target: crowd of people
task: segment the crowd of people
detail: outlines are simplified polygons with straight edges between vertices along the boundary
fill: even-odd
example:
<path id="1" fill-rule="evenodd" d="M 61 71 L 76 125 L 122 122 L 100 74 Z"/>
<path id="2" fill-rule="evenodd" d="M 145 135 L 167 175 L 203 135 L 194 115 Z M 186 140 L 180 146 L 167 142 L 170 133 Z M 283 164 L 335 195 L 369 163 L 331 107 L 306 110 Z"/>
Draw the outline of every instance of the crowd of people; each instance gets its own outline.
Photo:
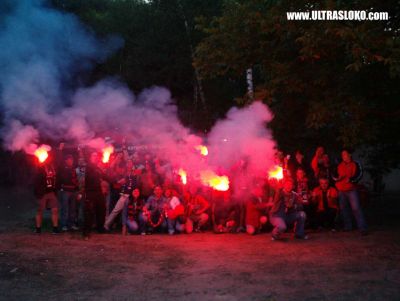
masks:
<path id="1" fill-rule="evenodd" d="M 176 234 L 209 231 L 216 233 L 237 233 L 244 232 L 252 235 L 263 232 L 270 232 L 273 241 L 281 239 L 283 233 L 292 230 L 296 239 L 308 239 L 307 229 L 336 231 L 338 230 L 349 231 L 353 229 L 353 218 L 361 234 L 367 234 L 367 226 L 361 206 L 358 190 L 358 182 L 362 176 L 361 164 L 353 160 L 350 151 L 345 149 L 341 152 L 342 161 L 336 166 L 330 163 L 330 159 L 322 146 L 317 148 L 311 162 L 306 162 L 302 151 L 297 151 L 291 156 L 280 151 L 276 152 L 276 163 L 282 170 L 282 178 L 262 178 L 240 197 L 233 193 L 231 188 L 225 191 L 219 191 L 209 187 L 183 183 L 181 177 L 171 169 L 169 165 L 147 151 L 137 151 L 131 152 L 125 147 L 115 150 L 107 163 L 103 163 L 99 152 L 80 149 L 67 151 L 62 143 L 58 150 L 39 166 L 34 185 L 34 190 L 38 203 L 35 233 L 42 233 L 42 216 L 47 209 L 51 210 L 51 218 L 54 234 L 70 231 L 82 231 L 83 238 L 88 239 L 94 229 L 99 233 L 120 232 L 124 235 L 132 234 L 145 235 L 160 233 Z"/>

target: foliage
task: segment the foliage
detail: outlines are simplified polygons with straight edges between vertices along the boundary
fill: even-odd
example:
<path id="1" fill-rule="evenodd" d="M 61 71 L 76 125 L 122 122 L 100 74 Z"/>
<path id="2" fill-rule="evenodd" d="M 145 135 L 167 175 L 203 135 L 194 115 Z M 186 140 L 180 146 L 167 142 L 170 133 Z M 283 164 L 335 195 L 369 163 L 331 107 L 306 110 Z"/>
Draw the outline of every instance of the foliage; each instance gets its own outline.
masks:
<path id="1" fill-rule="evenodd" d="M 114 56 L 95 70 L 92 81 L 110 74 L 121 76 L 135 92 L 152 85 L 164 85 L 171 89 L 177 101 L 182 120 L 196 129 L 206 129 L 229 108 L 234 104 L 244 105 L 251 100 L 246 97 L 245 70 L 252 67 L 254 74 L 256 98 L 263 100 L 276 114 L 271 126 L 281 148 L 291 152 L 300 147 L 305 151 L 311 152 L 319 143 L 325 146 L 336 153 L 343 146 L 361 149 L 368 162 L 370 171 L 378 177 L 399 164 L 399 143 L 400 49 L 400 5 L 398 1 L 358 0 L 354 1 L 326 0 L 316 2 L 279 0 L 80 0 L 52 0 L 55 6 L 76 14 L 100 35 L 115 33 L 121 35 L 125 41 L 125 46 Z M 389 12 L 390 21 L 287 21 L 286 12 L 295 11 L 326 10 L 361 10 Z M 207 108 L 202 107 L 197 101 L 194 68 L 200 72 L 203 81 Z M 195 52 L 194 61 L 192 55 L 193 48 Z"/>
<path id="2" fill-rule="evenodd" d="M 263 0 L 233 1 L 227 0 L 225 4 L 223 14 L 209 22 L 199 19 L 198 26 L 207 36 L 198 44 L 195 63 L 204 78 L 233 77 L 244 77 L 245 70 L 251 67 L 259 73 L 256 95 L 271 107 L 276 115 L 272 126 L 279 143 L 284 149 L 293 150 L 301 145 L 307 148 L 313 148 L 318 144 L 323 144 L 334 151 L 344 147 L 361 147 L 368 150 L 371 166 L 381 166 L 370 170 L 385 172 L 387 167 L 394 168 L 400 163 L 398 137 L 400 108 L 398 99 L 400 95 L 399 79 L 400 75 L 400 4 L 396 1 L 379 2 L 374 0 L 362 1 L 321 1 L 312 5 L 309 1 L 271 1 Z M 328 10 L 361 10 L 389 12 L 390 21 L 287 21 L 286 12 L 295 11 Z M 372 155 L 378 146 L 382 159 Z M 376 160 L 387 163 L 377 165 Z"/>

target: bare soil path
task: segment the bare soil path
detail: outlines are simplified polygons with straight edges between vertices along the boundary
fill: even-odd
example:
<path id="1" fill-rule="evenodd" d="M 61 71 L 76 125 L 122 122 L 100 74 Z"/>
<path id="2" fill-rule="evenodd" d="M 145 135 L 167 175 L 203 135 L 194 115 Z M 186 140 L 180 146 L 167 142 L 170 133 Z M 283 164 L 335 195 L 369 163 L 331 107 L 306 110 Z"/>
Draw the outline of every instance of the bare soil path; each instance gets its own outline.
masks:
<path id="1" fill-rule="evenodd" d="M 345 233 L 312 233 L 309 241 L 294 240 L 289 234 L 284 242 L 271 242 L 269 233 L 251 237 L 244 234 L 231 234 L 217 235 L 210 233 L 187 235 L 122 236 L 118 234 L 95 235 L 88 241 L 83 241 L 78 233 L 68 233 L 54 236 L 47 231 L 39 235 L 32 234 L 31 219 L 33 206 L 25 206 L 29 211 L 21 211 L 22 207 L 15 200 L 11 205 L 3 198 L 0 215 L 0 300 L 208 300 L 389 300 L 400 301 L 400 230 L 399 223 L 375 226 L 371 234 L 367 236 L 360 236 L 357 232 Z M 23 192 L 14 192 L 13 199 L 25 199 Z"/>

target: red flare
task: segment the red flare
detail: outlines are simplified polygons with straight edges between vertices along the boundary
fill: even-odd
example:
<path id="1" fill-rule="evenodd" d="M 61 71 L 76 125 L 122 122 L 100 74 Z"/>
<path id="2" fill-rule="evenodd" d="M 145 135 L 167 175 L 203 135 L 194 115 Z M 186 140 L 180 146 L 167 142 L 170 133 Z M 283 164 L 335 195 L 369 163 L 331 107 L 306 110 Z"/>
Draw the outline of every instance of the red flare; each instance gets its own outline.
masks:
<path id="1" fill-rule="evenodd" d="M 181 168 L 180 168 L 178 172 L 179 176 L 180 175 L 182 183 L 185 185 L 187 184 L 187 175 L 186 171 Z"/>
<path id="2" fill-rule="evenodd" d="M 206 156 L 208 155 L 208 148 L 206 146 L 202 145 L 199 145 L 194 148 L 199 151 L 201 155 Z"/>
<path id="3" fill-rule="evenodd" d="M 48 154 L 48 153 L 51 149 L 52 148 L 48 145 L 41 145 L 41 146 L 37 148 L 34 152 L 34 154 L 38 159 L 40 163 L 44 163 L 47 159 L 49 155 Z"/>
<path id="4" fill-rule="evenodd" d="M 268 178 L 271 179 L 282 180 L 284 176 L 283 175 L 283 168 L 281 166 L 277 165 L 276 164 L 268 173 Z"/>
<path id="5" fill-rule="evenodd" d="M 114 151 L 114 150 L 113 146 L 108 146 L 104 148 L 103 151 L 102 161 L 104 164 L 108 163 L 111 155 Z"/>
<path id="6" fill-rule="evenodd" d="M 203 183 L 203 184 L 213 188 L 214 189 L 220 191 L 225 191 L 229 190 L 229 178 L 226 176 L 219 176 L 212 171 L 208 170 L 207 171 L 203 171 L 200 176 Z"/>

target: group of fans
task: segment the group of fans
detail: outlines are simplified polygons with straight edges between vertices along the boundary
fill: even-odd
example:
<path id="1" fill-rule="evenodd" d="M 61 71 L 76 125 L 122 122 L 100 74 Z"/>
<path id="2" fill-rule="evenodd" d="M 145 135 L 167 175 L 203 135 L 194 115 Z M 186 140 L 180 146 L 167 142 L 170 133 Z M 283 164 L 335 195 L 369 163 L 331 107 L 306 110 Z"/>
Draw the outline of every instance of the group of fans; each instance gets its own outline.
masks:
<path id="1" fill-rule="evenodd" d="M 58 150 L 39 166 L 34 185 L 34 191 L 38 201 L 38 208 L 36 216 L 36 233 L 41 233 L 42 220 L 44 211 L 50 209 L 54 233 L 82 230 L 83 238 L 88 239 L 94 227 L 100 234 L 120 230 L 124 234 L 137 234 L 146 235 L 158 232 L 170 234 L 200 232 L 211 230 L 216 233 L 233 233 L 246 232 L 251 235 L 265 231 L 271 231 L 272 240 L 281 239 L 284 232 L 293 228 L 295 238 L 308 239 L 305 229 L 322 229 L 351 231 L 353 227 L 353 216 L 361 234 L 367 234 L 367 226 L 360 203 L 357 183 L 362 175 L 361 165 L 353 160 L 350 151 L 344 149 L 341 153 L 342 161 L 336 166 L 332 165 L 323 147 L 318 147 L 310 163 L 305 162 L 303 153 L 297 150 L 293 156 L 285 155 L 279 150 L 276 154 L 276 164 L 282 168 L 282 179 L 264 178 L 253 185 L 243 198 L 236 197 L 232 190 L 220 191 L 204 186 L 183 185 L 179 175 L 174 176 L 166 175 L 170 170 L 154 156 L 145 151 L 137 151 L 130 153 L 125 147 L 115 151 L 107 164 L 102 163 L 99 152 L 91 151 L 86 153 L 81 149 L 67 152 L 62 143 Z"/>

